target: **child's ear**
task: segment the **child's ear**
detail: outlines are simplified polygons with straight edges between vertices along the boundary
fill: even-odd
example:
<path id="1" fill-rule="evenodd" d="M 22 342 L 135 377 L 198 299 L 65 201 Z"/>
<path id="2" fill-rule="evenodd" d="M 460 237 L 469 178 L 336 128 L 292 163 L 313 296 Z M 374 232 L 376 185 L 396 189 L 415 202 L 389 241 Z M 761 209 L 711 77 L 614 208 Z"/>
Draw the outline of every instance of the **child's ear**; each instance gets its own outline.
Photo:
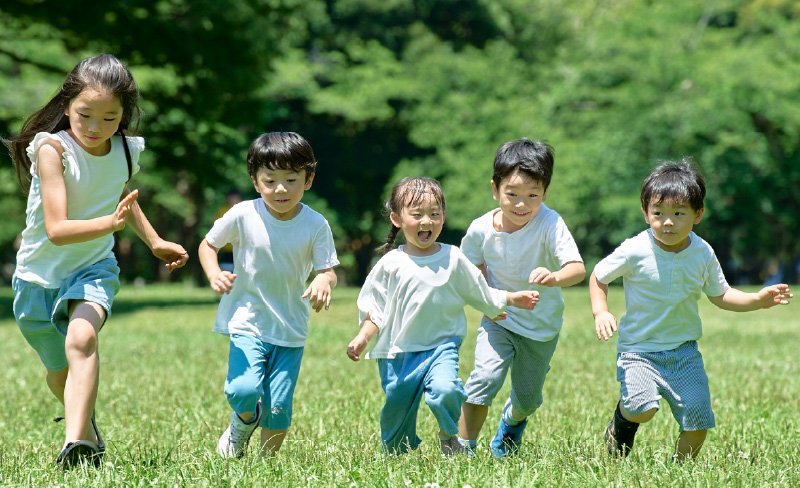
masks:
<path id="1" fill-rule="evenodd" d="M 390 216 L 390 220 L 395 227 L 400 228 L 401 228 L 399 215 L 394 212 L 391 212 L 389 218 Z"/>
<path id="2" fill-rule="evenodd" d="M 305 190 L 309 190 L 311 187 L 314 179 L 315 173 L 311 173 L 308 177 L 304 187 Z"/>
<path id="3" fill-rule="evenodd" d="M 491 184 L 493 196 L 494 201 L 495 200 L 499 200 L 499 191 L 494 181 L 495 180 L 491 180 Z"/>
<path id="4" fill-rule="evenodd" d="M 645 221 L 649 226 L 649 220 L 647 212 L 648 211 L 644 208 L 641 209 L 645 219 Z"/>
<path id="5" fill-rule="evenodd" d="M 700 208 L 700 209 L 696 211 L 696 214 L 694 222 L 695 225 L 699 224 L 702 218 L 702 216 L 704 212 L 704 208 Z"/>

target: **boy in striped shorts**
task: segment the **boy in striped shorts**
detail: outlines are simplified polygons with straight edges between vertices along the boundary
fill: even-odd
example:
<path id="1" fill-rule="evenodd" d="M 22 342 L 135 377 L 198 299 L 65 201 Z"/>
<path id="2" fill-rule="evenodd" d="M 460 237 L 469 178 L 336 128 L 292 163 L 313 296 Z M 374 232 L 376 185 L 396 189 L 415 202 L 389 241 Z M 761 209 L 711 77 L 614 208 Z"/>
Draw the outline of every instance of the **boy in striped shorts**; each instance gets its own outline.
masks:
<path id="1" fill-rule="evenodd" d="M 708 430 L 715 425 L 710 399 L 708 380 L 696 341 L 702 336 L 702 329 L 697 303 L 703 292 L 718 308 L 742 312 L 788 304 L 792 296 L 786 284 L 768 286 L 755 293 L 746 293 L 728 286 L 712 247 L 691 231 L 700 222 L 704 209 L 705 185 L 702 177 L 687 157 L 678 162 L 663 162 L 646 178 L 641 191 L 642 212 L 649 228 L 624 242 L 611 254 L 597 264 L 589 280 L 591 302 L 598 339 L 607 340 L 618 330 L 617 378 L 621 385 L 621 397 L 604 436 L 609 454 L 626 456 L 632 447 L 639 424 L 651 420 L 659 408 L 659 400 L 664 397 L 680 427 L 674 459 L 679 461 L 694 457 L 702 446 Z M 607 310 L 608 283 L 622 276 L 627 310 L 617 326 L 616 318 Z"/>

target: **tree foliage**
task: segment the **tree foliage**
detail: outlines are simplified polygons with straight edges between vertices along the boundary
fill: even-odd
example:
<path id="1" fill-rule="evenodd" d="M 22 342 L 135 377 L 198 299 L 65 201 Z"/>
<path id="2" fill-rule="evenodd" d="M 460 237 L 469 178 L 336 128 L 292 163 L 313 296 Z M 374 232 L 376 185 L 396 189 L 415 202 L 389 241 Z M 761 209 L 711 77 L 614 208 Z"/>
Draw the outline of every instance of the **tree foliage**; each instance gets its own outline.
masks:
<path id="1" fill-rule="evenodd" d="M 795 110 L 800 92 L 799 8 L 791 0 L 723 0 L 706 4 L 688 0 L 653 2 L 642 0 L 390 0 L 116 1 L 91 10 L 81 2 L 7 0 L 0 8 L 0 134 L 14 133 L 25 116 L 46 101 L 78 58 L 109 51 L 127 62 L 140 85 L 146 115 L 141 125 L 148 147 L 135 183 L 142 191 L 143 206 L 162 235 L 180 241 L 193 253 L 230 187 L 254 196 L 243 164 L 250 140 L 263 131 L 293 130 L 309 139 L 321 164 L 308 201 L 331 221 L 346 277 L 357 284 L 369 269 L 374 247 L 388 229 L 381 208 L 389 186 L 400 176 L 422 174 L 442 179 L 448 202 L 447 240 L 456 244 L 471 220 L 494 206 L 489 187 L 494 150 L 502 143 L 522 136 L 549 141 L 556 149 L 556 169 L 546 202 L 563 215 L 589 265 L 644 226 L 637 199 L 641 180 L 656 160 L 692 155 L 708 180 L 707 213 L 697 231 L 711 242 L 726 265 L 757 268 L 772 258 L 788 263 L 800 258 L 798 207 L 800 196 L 800 112 Z M 0 201 L 9 217 L 0 224 L 0 242 L 10 243 L 23 224 L 23 205 L 7 164 L 0 165 Z M 120 235 L 121 258 L 126 275 L 158 278 L 157 266 L 139 245 L 130 246 L 131 232 Z M 10 246 L 4 245 L 3 261 L 14 259 Z"/>

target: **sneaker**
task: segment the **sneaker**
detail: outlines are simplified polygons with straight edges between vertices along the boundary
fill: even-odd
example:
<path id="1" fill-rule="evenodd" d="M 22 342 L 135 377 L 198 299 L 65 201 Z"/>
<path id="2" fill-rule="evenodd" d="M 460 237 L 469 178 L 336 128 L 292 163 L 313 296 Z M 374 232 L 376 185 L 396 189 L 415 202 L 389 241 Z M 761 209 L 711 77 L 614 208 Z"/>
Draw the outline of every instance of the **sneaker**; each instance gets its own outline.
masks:
<path id="1" fill-rule="evenodd" d="M 474 452 L 466 446 L 460 443 L 457 436 L 447 439 L 440 439 L 440 444 L 441 452 L 443 457 L 464 456 L 473 457 L 475 456 Z"/>
<path id="2" fill-rule="evenodd" d="M 231 422 L 229 426 L 219 439 L 217 449 L 218 454 L 226 458 L 243 458 L 247 445 L 253 433 L 258 425 L 261 415 L 261 403 L 257 403 L 255 415 L 250 423 L 245 423 L 241 419 L 235 412 L 231 412 Z"/>
<path id="3" fill-rule="evenodd" d="M 70 469 L 81 464 L 87 464 L 96 467 L 100 467 L 100 457 L 97 445 L 89 441 L 82 440 L 68 443 L 61 451 L 56 460 L 56 464 L 64 469 Z"/>
<path id="4" fill-rule="evenodd" d="M 495 457 L 501 459 L 507 456 L 511 456 L 517 452 L 521 443 L 524 431 L 527 425 L 527 419 L 515 426 L 508 425 L 504 420 L 505 415 L 507 410 L 511 409 L 511 402 L 509 398 L 504 406 L 497 432 L 490 445 L 492 453 Z"/>
<path id="5" fill-rule="evenodd" d="M 610 455 L 617 456 L 626 457 L 632 448 L 636 432 L 636 429 L 617 429 L 616 424 L 616 418 L 613 416 L 604 434 L 606 447 Z"/>

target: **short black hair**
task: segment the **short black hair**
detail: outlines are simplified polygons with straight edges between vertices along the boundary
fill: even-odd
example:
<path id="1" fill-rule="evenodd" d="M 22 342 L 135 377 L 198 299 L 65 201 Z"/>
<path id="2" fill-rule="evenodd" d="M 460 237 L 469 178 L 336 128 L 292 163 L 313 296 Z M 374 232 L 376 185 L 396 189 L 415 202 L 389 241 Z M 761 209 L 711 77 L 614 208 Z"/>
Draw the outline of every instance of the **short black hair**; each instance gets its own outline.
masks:
<path id="1" fill-rule="evenodd" d="M 554 149 L 544 141 L 533 141 L 527 138 L 521 138 L 506 143 L 498 148 L 494 161 L 493 181 L 498 189 L 503 179 L 507 177 L 517 170 L 525 174 L 534 180 L 541 182 L 546 190 L 549 186 L 552 177 L 554 162 Z"/>
<path id="2" fill-rule="evenodd" d="M 706 191 L 704 179 L 690 157 L 684 157 L 679 162 L 669 161 L 659 161 L 659 165 L 653 169 L 643 183 L 640 197 L 643 210 L 647 211 L 649 204 L 659 204 L 664 201 L 688 202 L 694 212 L 704 208 L 704 200 Z"/>
<path id="3" fill-rule="evenodd" d="M 251 177 L 255 178 L 259 169 L 264 168 L 276 170 L 306 171 L 306 180 L 308 180 L 314 172 L 317 163 L 310 145 L 302 136 L 293 132 L 272 132 L 261 135 L 252 142 L 247 155 L 247 170 Z"/>

